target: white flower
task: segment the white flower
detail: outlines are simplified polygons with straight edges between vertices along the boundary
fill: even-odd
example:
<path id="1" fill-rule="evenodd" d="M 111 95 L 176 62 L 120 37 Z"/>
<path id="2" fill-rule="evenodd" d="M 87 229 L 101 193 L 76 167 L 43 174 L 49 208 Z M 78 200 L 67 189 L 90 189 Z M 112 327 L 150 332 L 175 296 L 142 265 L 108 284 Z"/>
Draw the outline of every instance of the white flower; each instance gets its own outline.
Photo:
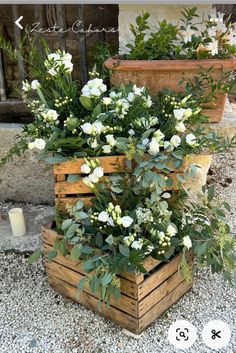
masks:
<path id="1" fill-rule="evenodd" d="M 94 87 L 90 89 L 90 95 L 99 97 L 101 94 L 101 92 L 98 87 Z"/>
<path id="2" fill-rule="evenodd" d="M 104 145 L 103 147 L 102 145 L 103 152 L 107 154 L 111 153 L 111 146 L 109 145 Z"/>
<path id="3" fill-rule="evenodd" d="M 105 211 L 101 211 L 103 212 L 100 212 L 98 216 L 98 220 L 101 222 L 108 222 L 109 218 L 109 214 Z"/>
<path id="4" fill-rule="evenodd" d="M 90 135 L 92 133 L 93 129 L 93 127 L 91 123 L 86 123 L 82 125 L 81 126 L 81 130 L 82 128 L 83 132 Z"/>
<path id="5" fill-rule="evenodd" d="M 64 66 L 65 72 L 70 73 L 72 72 L 73 68 L 73 63 L 69 60 L 66 60 L 62 61 L 62 62 Z"/>
<path id="6" fill-rule="evenodd" d="M 159 142 L 164 139 L 165 135 L 162 133 L 160 129 L 157 129 L 159 130 L 155 131 L 153 135 L 158 142 Z"/>
<path id="7" fill-rule="evenodd" d="M 182 31 L 181 32 L 184 42 L 187 43 L 192 41 L 192 36 L 195 32 L 194 30 L 190 28 L 190 25 L 187 25 L 186 29 Z"/>
<path id="8" fill-rule="evenodd" d="M 152 138 L 152 139 L 149 145 L 149 151 L 148 149 L 149 154 L 153 155 L 157 155 L 155 154 L 159 153 L 160 149 L 160 146 L 158 140 L 156 138 Z"/>
<path id="9" fill-rule="evenodd" d="M 112 101 L 113 100 L 109 97 L 104 97 L 103 100 L 103 104 L 106 105 L 110 105 Z"/>
<path id="10" fill-rule="evenodd" d="M 89 174 L 91 172 L 91 168 L 85 163 L 81 166 L 81 172 L 84 174 Z"/>
<path id="11" fill-rule="evenodd" d="M 104 130 L 104 126 L 101 121 L 96 120 L 93 124 L 93 127 L 97 130 L 95 131 L 99 134 Z"/>
<path id="12" fill-rule="evenodd" d="M 43 150 L 45 148 L 46 144 L 46 142 L 42 139 L 38 138 L 40 139 L 36 139 L 34 143 L 36 148 L 40 150 Z"/>
<path id="13" fill-rule="evenodd" d="M 104 171 L 102 167 L 96 167 L 93 172 L 93 174 L 99 178 L 100 178 L 104 175 Z"/>
<path id="14" fill-rule="evenodd" d="M 183 239 L 183 245 L 188 249 L 190 249 L 192 246 L 192 242 L 189 236 L 185 236 Z"/>
<path id="15" fill-rule="evenodd" d="M 40 87 L 40 84 L 38 80 L 33 80 L 31 83 L 31 87 L 34 91 L 35 90 Z"/>
<path id="16" fill-rule="evenodd" d="M 185 110 L 186 109 L 180 108 L 178 109 L 174 109 L 174 115 L 177 120 L 182 120 L 184 116 Z"/>
<path id="17" fill-rule="evenodd" d="M 187 108 L 184 113 L 184 118 L 186 119 L 192 115 L 192 109 L 191 108 Z"/>
<path id="18" fill-rule="evenodd" d="M 170 142 L 169 141 L 165 141 L 164 144 L 164 149 L 173 149 L 173 148 Z"/>
<path id="19" fill-rule="evenodd" d="M 137 250 L 141 250 L 143 245 L 143 241 L 144 240 L 140 239 L 135 241 L 131 244 L 131 247 Z"/>
<path id="20" fill-rule="evenodd" d="M 179 132 L 183 132 L 182 133 L 186 131 L 186 128 L 183 122 L 179 122 L 175 127 L 175 130 Z"/>
<path id="21" fill-rule="evenodd" d="M 174 147 L 178 147 L 181 143 L 181 138 L 177 135 L 173 135 L 171 139 L 170 140 L 170 144 Z"/>
<path id="22" fill-rule="evenodd" d="M 93 188 L 94 188 L 94 186 L 92 182 L 90 181 L 89 177 L 85 177 L 84 179 L 83 177 L 83 183 L 87 185 L 88 187 Z"/>
<path id="23" fill-rule="evenodd" d="M 50 55 L 49 53 L 47 57 L 48 59 L 49 60 L 57 61 L 61 59 L 60 54 L 56 53 L 50 53 Z"/>
<path id="24" fill-rule="evenodd" d="M 49 109 L 47 113 L 46 112 L 47 119 L 52 121 L 56 121 L 58 117 L 58 113 L 54 110 L 53 109 Z"/>
<path id="25" fill-rule="evenodd" d="M 133 91 L 135 95 L 141 96 L 145 89 L 145 87 L 137 87 L 136 84 L 133 86 Z"/>
<path id="26" fill-rule="evenodd" d="M 216 37 L 216 27 L 211 27 L 207 29 L 207 33 L 210 38 Z"/>
<path id="27" fill-rule="evenodd" d="M 146 100 L 146 105 L 149 109 L 152 105 L 152 101 L 150 96 L 148 96 Z"/>
<path id="28" fill-rule="evenodd" d="M 218 54 L 218 41 L 216 39 L 212 39 L 212 42 L 208 43 L 206 47 L 208 51 L 210 51 L 212 56 L 214 56 Z"/>
<path id="29" fill-rule="evenodd" d="M 48 73 L 52 76 L 56 76 L 58 72 L 55 68 L 50 68 L 49 70 L 48 68 Z"/>
<path id="30" fill-rule="evenodd" d="M 195 145 L 196 143 L 196 138 L 194 134 L 190 133 L 191 134 L 186 135 L 186 143 L 190 145 L 191 146 Z"/>
<path id="31" fill-rule="evenodd" d="M 177 230 L 173 225 L 169 224 L 167 228 L 167 235 L 170 237 L 174 236 L 177 232 Z"/>
<path id="32" fill-rule="evenodd" d="M 113 135 L 111 133 L 110 135 L 106 135 L 105 137 L 108 144 L 112 147 L 114 147 L 117 143 L 117 141 L 115 140 Z"/>
<path id="33" fill-rule="evenodd" d="M 33 149 L 35 148 L 35 142 L 29 142 L 28 145 L 28 149 L 32 150 Z"/>
<path id="34" fill-rule="evenodd" d="M 131 103 L 132 103 L 135 97 L 135 94 L 132 92 L 130 92 L 127 97 L 127 100 Z"/>
<path id="35" fill-rule="evenodd" d="M 127 228 L 133 223 L 133 219 L 129 216 L 123 216 L 121 219 L 121 223 L 123 226 L 123 227 Z"/>
<path id="36" fill-rule="evenodd" d="M 109 217 L 108 222 L 108 224 L 112 226 L 113 228 L 114 226 L 114 222 L 112 218 L 113 217 Z"/>
<path id="37" fill-rule="evenodd" d="M 23 81 L 22 82 L 22 89 L 25 93 L 26 92 L 30 91 L 32 87 L 31 86 L 28 82 L 27 80 Z"/>
<path id="38" fill-rule="evenodd" d="M 90 145 L 92 149 L 93 148 L 94 149 L 98 147 L 98 143 L 97 139 L 94 139 Z"/>
<path id="39" fill-rule="evenodd" d="M 128 132 L 130 136 L 131 136 L 135 135 L 135 131 L 132 129 L 131 128 Z"/>
<path id="40" fill-rule="evenodd" d="M 99 179 L 94 173 L 93 173 L 89 175 L 88 178 L 89 181 L 94 184 L 94 183 L 98 183 Z"/>
<path id="41" fill-rule="evenodd" d="M 127 236 L 123 238 L 123 241 L 125 245 L 130 246 L 130 245 L 134 240 L 134 236 L 132 235 L 128 236 Z"/>
<path id="42" fill-rule="evenodd" d="M 93 96 L 98 97 L 107 90 L 107 86 L 104 84 L 102 79 L 96 78 L 92 80 L 89 80 L 85 86 L 83 87 L 81 91 L 83 96 L 87 96 L 88 97 Z"/>

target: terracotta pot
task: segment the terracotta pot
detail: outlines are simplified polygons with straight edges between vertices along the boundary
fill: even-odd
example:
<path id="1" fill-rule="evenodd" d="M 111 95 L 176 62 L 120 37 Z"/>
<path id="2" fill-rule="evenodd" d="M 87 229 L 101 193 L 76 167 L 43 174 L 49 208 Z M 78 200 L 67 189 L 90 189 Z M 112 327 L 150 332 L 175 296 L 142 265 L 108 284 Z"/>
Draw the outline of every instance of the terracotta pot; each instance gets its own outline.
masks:
<path id="1" fill-rule="evenodd" d="M 172 89 L 178 92 L 184 91 L 183 87 L 178 86 L 179 81 L 186 75 L 190 78 L 196 76 L 201 69 L 205 70 L 213 67 L 212 75 L 216 79 L 220 77 L 222 70 L 228 71 L 236 69 L 236 59 L 230 59 L 222 60 L 218 59 L 200 60 L 120 60 L 114 57 L 106 60 L 104 64 L 108 69 L 112 70 L 111 79 L 111 85 L 118 86 L 122 83 L 126 84 L 131 83 L 136 84 L 139 86 L 145 86 L 149 88 L 151 94 L 155 94 L 157 92 L 166 88 Z M 216 93 L 217 100 L 211 104 L 210 103 L 205 111 L 204 109 L 204 114 L 208 116 L 211 122 L 218 122 L 222 119 L 227 96 L 226 94 Z"/>

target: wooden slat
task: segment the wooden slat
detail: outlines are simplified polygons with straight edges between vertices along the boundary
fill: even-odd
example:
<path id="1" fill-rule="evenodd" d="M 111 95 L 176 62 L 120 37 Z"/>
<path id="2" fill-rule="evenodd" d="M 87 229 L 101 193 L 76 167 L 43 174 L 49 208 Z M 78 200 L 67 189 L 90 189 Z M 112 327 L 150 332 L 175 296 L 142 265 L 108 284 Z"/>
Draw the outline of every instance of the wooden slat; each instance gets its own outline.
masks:
<path id="1" fill-rule="evenodd" d="M 104 170 L 104 173 L 115 173 L 125 168 L 125 164 L 126 158 L 125 156 L 108 156 L 104 157 L 100 157 L 96 158 L 101 162 L 101 166 Z M 77 159 L 71 160 L 57 164 L 55 164 L 53 170 L 54 170 L 54 174 L 81 174 L 81 167 L 85 162 L 84 158 L 79 158 Z M 90 159 L 93 160 L 93 158 Z"/>
<path id="2" fill-rule="evenodd" d="M 95 196 L 91 196 L 79 197 L 63 197 L 59 196 L 61 197 L 55 199 L 56 206 L 61 210 L 66 211 L 67 207 L 66 207 L 67 205 L 72 206 L 73 206 L 80 200 L 82 200 L 83 201 L 85 206 L 91 206 L 92 204 L 91 200 L 94 199 Z"/>
<path id="3" fill-rule="evenodd" d="M 178 268 L 181 261 L 182 254 L 181 256 L 181 254 L 177 256 L 171 261 L 172 262 L 167 263 L 151 275 L 143 282 L 138 286 L 138 298 L 139 302 L 142 299 L 158 286 L 162 283 L 175 272 Z M 192 253 L 187 254 L 188 258 L 192 257 Z"/>
<path id="4" fill-rule="evenodd" d="M 181 283 L 185 280 L 184 279 L 182 275 L 179 271 L 177 271 L 168 278 L 160 285 L 142 300 L 139 302 L 138 309 L 139 313 L 138 317 L 141 317 L 148 311 L 157 303 L 159 302 L 173 290 Z M 189 263 L 190 268 L 192 267 L 192 263 L 193 262 Z"/>
<path id="5" fill-rule="evenodd" d="M 77 286 L 81 279 L 82 279 L 86 276 L 63 266 L 53 261 L 51 263 L 47 262 L 46 265 L 47 271 L 49 276 L 52 277 L 52 276 L 62 280 L 71 285 L 77 288 Z M 138 301 L 123 294 L 119 298 L 111 297 L 111 301 L 110 304 L 115 307 L 128 314 L 132 315 L 133 317 L 137 317 L 138 313 L 137 306 Z M 84 291 L 89 294 L 97 298 L 100 297 L 96 294 L 91 292 L 88 286 L 85 286 Z"/>
<path id="6" fill-rule="evenodd" d="M 55 289 L 64 296 L 71 299 L 76 302 L 81 304 L 95 311 L 109 319 L 117 323 L 121 326 L 126 328 L 134 333 L 138 333 L 138 319 L 135 318 L 111 306 L 109 307 L 105 304 L 101 304 L 101 311 L 99 311 L 97 298 L 93 297 L 93 296 L 83 292 L 78 296 L 78 290 L 71 285 L 57 278 L 50 276 L 48 279 L 50 286 Z"/>
<path id="7" fill-rule="evenodd" d="M 145 314 L 144 314 L 142 318 L 139 319 L 139 327 L 138 332 L 140 333 L 141 332 L 160 316 L 164 312 L 168 309 L 175 303 L 187 292 L 191 289 L 192 285 L 192 283 L 188 283 L 184 280 L 182 283 L 166 296 Z"/>
<path id="8" fill-rule="evenodd" d="M 90 194 L 92 193 L 92 189 L 85 184 L 82 179 L 75 182 L 70 182 L 64 181 L 55 183 L 55 193 L 56 195 L 60 195 L 81 194 Z M 66 196 L 62 196 L 63 198 Z"/>

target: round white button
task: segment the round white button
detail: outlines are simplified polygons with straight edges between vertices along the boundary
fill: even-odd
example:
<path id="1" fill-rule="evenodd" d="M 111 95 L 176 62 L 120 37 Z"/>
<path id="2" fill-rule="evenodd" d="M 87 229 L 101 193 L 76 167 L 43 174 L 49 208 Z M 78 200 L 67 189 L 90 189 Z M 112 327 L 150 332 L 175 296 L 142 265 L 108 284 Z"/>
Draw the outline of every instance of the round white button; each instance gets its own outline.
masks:
<path id="1" fill-rule="evenodd" d="M 202 338 L 207 347 L 215 349 L 219 349 L 227 346 L 230 341 L 231 335 L 231 331 L 229 325 L 221 320 L 211 320 L 205 325 L 203 330 L 202 333 Z"/>
<path id="2" fill-rule="evenodd" d="M 181 349 L 189 348 L 193 345 L 197 338 L 197 329 L 194 325 L 189 322 L 185 320 L 178 320 L 172 324 L 169 328 L 168 333 L 168 339 L 171 344 L 175 347 Z"/>

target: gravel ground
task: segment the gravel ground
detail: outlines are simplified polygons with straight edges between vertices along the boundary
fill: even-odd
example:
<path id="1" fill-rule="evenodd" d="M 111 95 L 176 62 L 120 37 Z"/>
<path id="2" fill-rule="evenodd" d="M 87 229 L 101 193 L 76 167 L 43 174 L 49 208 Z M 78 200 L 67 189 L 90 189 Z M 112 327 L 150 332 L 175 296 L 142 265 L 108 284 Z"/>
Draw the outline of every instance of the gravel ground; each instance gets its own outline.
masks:
<path id="1" fill-rule="evenodd" d="M 0 353 L 129 353 L 133 352 L 140 353 L 173 353 L 178 351 L 168 343 L 167 336 L 168 327 L 177 319 L 185 319 L 197 326 L 199 335 L 197 342 L 187 351 L 191 353 L 207 353 L 213 351 L 205 346 L 201 339 L 201 331 L 205 323 L 213 319 L 220 319 L 228 323 L 233 331 L 231 341 L 227 348 L 217 351 L 219 352 L 236 353 L 236 290 L 231 288 L 217 275 L 212 276 L 206 269 L 197 272 L 193 289 L 168 311 L 153 323 L 143 334 L 140 339 L 128 338 L 118 326 L 105 320 L 98 315 L 62 297 L 48 287 L 42 259 L 30 267 L 27 262 L 27 254 L 1 252 L 0 257 L 0 278 L 4 278 L 0 283 Z M 211 169 L 208 183 L 217 182 L 217 191 L 232 205 L 232 211 L 229 217 L 235 232 L 236 228 L 236 220 L 234 214 L 236 214 L 236 172 L 234 168 L 236 156 L 235 150 L 234 153 L 218 156 Z"/>

